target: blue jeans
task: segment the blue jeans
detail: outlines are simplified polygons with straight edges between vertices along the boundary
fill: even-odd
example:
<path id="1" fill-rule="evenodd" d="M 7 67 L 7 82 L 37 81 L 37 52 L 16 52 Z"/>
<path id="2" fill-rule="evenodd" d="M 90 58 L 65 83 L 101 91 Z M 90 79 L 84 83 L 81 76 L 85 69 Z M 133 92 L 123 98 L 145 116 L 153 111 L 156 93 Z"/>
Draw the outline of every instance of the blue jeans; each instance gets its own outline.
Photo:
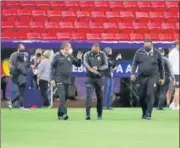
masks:
<path id="1" fill-rule="evenodd" d="M 111 99 L 113 94 L 113 90 L 114 82 L 113 78 L 106 78 L 105 94 L 105 105 L 107 108 L 111 107 L 112 104 L 112 100 Z"/>

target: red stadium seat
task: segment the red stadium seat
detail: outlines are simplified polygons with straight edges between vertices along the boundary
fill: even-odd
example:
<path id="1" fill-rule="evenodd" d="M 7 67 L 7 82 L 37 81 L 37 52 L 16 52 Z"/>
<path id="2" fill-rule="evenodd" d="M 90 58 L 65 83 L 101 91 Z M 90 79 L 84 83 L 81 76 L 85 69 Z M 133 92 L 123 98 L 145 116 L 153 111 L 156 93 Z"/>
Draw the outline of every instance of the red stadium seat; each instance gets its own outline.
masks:
<path id="1" fill-rule="evenodd" d="M 120 33 L 133 33 L 134 29 L 135 28 L 133 28 L 131 23 L 118 23 L 118 27 L 120 31 Z"/>
<path id="2" fill-rule="evenodd" d="M 84 11 L 89 11 L 90 12 L 94 10 L 94 2 L 92 1 L 79 1 L 79 5 L 81 10 Z"/>
<path id="3" fill-rule="evenodd" d="M 89 27 L 88 23 L 79 22 L 75 22 L 74 25 L 76 32 L 86 33 L 89 32 Z"/>
<path id="4" fill-rule="evenodd" d="M 160 40 L 159 38 L 159 34 L 153 33 L 147 33 L 146 35 L 145 33 L 145 38 L 146 38 L 153 40 L 157 40 L 155 41 Z"/>
<path id="5" fill-rule="evenodd" d="M 60 31 L 58 23 L 54 22 L 45 22 L 45 28 L 47 31 L 47 32 L 51 33 L 55 33 Z"/>
<path id="6" fill-rule="evenodd" d="M 48 1 L 35 1 L 36 7 L 40 10 L 46 10 L 47 11 L 48 10 L 50 6 L 50 2 Z"/>
<path id="7" fill-rule="evenodd" d="M 123 4 L 123 8 L 124 6 L 125 10 L 133 11 L 133 12 L 137 11 L 137 2 L 122 2 Z"/>
<path id="8" fill-rule="evenodd" d="M 152 6 L 153 11 L 158 12 L 162 12 L 166 10 L 165 2 L 161 1 L 163 2 L 157 1 L 151 1 L 153 2 L 149 2 L 151 3 L 151 8 Z"/>
<path id="9" fill-rule="evenodd" d="M 41 39 L 41 37 L 40 33 L 27 33 L 27 39 Z"/>
<path id="10" fill-rule="evenodd" d="M 90 20 L 90 13 L 87 11 L 77 11 L 76 14 L 78 21 L 83 22 L 89 22 Z"/>
<path id="11" fill-rule="evenodd" d="M 71 32 L 71 33 L 75 31 L 74 26 L 72 22 L 60 22 L 59 25 L 60 31 L 63 32 Z"/>
<path id="12" fill-rule="evenodd" d="M 41 33 L 41 38 L 44 40 L 56 40 L 57 38 L 56 33 Z"/>
<path id="13" fill-rule="evenodd" d="M 19 20 L 24 22 L 25 20 L 27 22 L 32 21 L 32 14 L 31 10 L 26 9 L 28 10 L 23 10 L 19 9 L 18 11 L 17 9 L 17 14 L 19 18 Z"/>
<path id="14" fill-rule="evenodd" d="M 136 14 L 136 20 L 141 23 L 148 23 L 149 21 L 149 17 L 148 12 L 138 12 L 134 13 Z"/>
<path id="15" fill-rule="evenodd" d="M 180 34 L 178 33 L 174 33 L 173 36 L 174 40 L 179 40 L 180 38 Z"/>
<path id="16" fill-rule="evenodd" d="M 110 22 L 120 22 L 120 17 L 118 12 L 114 12 L 108 11 L 106 13 L 107 21 Z"/>
<path id="17" fill-rule="evenodd" d="M 31 12 L 33 13 L 32 14 L 35 21 L 45 22 L 47 18 L 46 13 L 46 11 L 42 10 L 35 10 Z"/>
<path id="18" fill-rule="evenodd" d="M 105 12 L 109 10 L 109 2 L 107 1 L 94 1 L 94 6 L 96 10 L 96 11 L 100 11 Z"/>
<path id="19" fill-rule="evenodd" d="M 13 35 L 12 35 L 14 39 L 27 39 L 27 33 L 25 32 L 14 32 Z"/>
<path id="20" fill-rule="evenodd" d="M 117 23 L 104 23 L 103 25 L 106 32 L 107 33 L 119 33 L 119 30 L 116 24 Z"/>
<path id="21" fill-rule="evenodd" d="M 161 12 L 149 12 L 149 17 L 152 22 L 163 22 L 164 20 L 163 13 Z"/>
<path id="22" fill-rule="evenodd" d="M 159 39 L 162 41 L 172 41 L 173 39 L 173 35 L 170 33 L 164 33 L 166 34 L 162 33 L 160 34 L 159 35 Z"/>
<path id="23" fill-rule="evenodd" d="M 117 1 L 109 1 L 109 8 L 110 8 L 112 12 L 118 12 L 118 13 L 123 10 L 124 10 L 123 4 L 120 0 L 119 2 Z"/>
<path id="24" fill-rule="evenodd" d="M 178 14 L 179 16 L 178 12 L 172 13 L 174 12 L 164 12 L 164 16 L 167 20 L 167 22 L 170 22 L 175 23 L 179 21 L 178 18 Z"/>
<path id="25" fill-rule="evenodd" d="M 6 31 L 7 32 L 2 32 L 1 34 L 1 38 L 4 39 L 13 39 L 12 32 Z"/>
<path id="26" fill-rule="evenodd" d="M 10 8 L 19 9 L 21 4 L 20 5 L 20 1 L 7 1 L 4 3 L 6 8 Z"/>
<path id="27" fill-rule="evenodd" d="M 112 33 L 102 33 L 101 36 L 102 40 L 111 40 L 111 41 L 115 40 L 114 34 Z"/>
<path id="28" fill-rule="evenodd" d="M 144 38 L 143 34 L 137 33 L 131 33 L 130 36 L 131 41 L 140 41 L 144 40 Z"/>
<path id="29" fill-rule="evenodd" d="M 71 40 L 72 38 L 70 33 L 57 33 L 57 39 L 60 40 Z"/>
<path id="30" fill-rule="evenodd" d="M 176 31 L 174 24 L 164 23 L 162 23 L 161 26 L 162 28 L 164 33 L 175 33 Z"/>
<path id="31" fill-rule="evenodd" d="M 173 2 L 169 1 L 164 2 L 166 3 L 166 8 L 168 8 L 168 11 L 173 12 L 178 12 L 179 10 L 179 5 L 178 1 L 171 1 Z"/>
<path id="32" fill-rule="evenodd" d="M 76 16 L 74 12 L 72 11 L 63 11 L 62 10 L 61 15 L 63 19 L 63 21 L 70 21 L 74 22 L 76 20 Z"/>
<path id="33" fill-rule="evenodd" d="M 12 17 L 17 15 L 17 9 L 13 8 L 8 8 L 10 9 L 2 9 L 1 14 L 2 12 L 2 16 L 9 17 L 9 16 Z"/>
<path id="34" fill-rule="evenodd" d="M 95 22 L 105 22 L 106 20 L 106 18 L 104 12 L 94 11 L 91 12 L 92 20 Z"/>
<path id="35" fill-rule="evenodd" d="M 30 22 L 30 27 L 32 32 L 36 32 L 41 33 L 45 31 L 45 27 L 43 21 L 42 23 L 40 22 Z"/>
<path id="36" fill-rule="evenodd" d="M 100 34 L 96 33 L 87 33 L 86 36 L 87 40 L 101 40 L 101 38 Z"/>
<path id="37" fill-rule="evenodd" d="M 4 21 L 2 22 L 1 23 L 2 32 L 12 32 L 16 29 L 15 28 L 14 22 Z"/>
<path id="38" fill-rule="evenodd" d="M 150 12 L 152 8 L 151 7 L 149 2 L 143 1 L 138 1 L 137 3 L 137 7 L 138 7 L 140 12 L 144 12 L 142 11 L 146 12 Z"/>
<path id="39" fill-rule="evenodd" d="M 72 39 L 75 40 L 86 40 L 86 35 L 83 33 L 72 33 Z"/>
<path id="40" fill-rule="evenodd" d="M 120 41 L 129 41 L 130 39 L 129 34 L 125 33 L 118 33 L 113 36 L 115 36 L 115 40 Z"/>
<path id="41" fill-rule="evenodd" d="M 50 1 L 50 4 L 51 10 L 63 11 L 67 10 L 66 9 L 64 2 L 65 1 Z"/>
<path id="42" fill-rule="evenodd" d="M 62 20 L 61 15 L 61 11 L 53 11 L 49 10 L 48 12 L 47 10 L 47 15 L 48 19 L 52 22 L 60 22 Z"/>
<path id="43" fill-rule="evenodd" d="M 102 23 L 98 23 L 90 22 L 89 24 L 89 28 L 90 28 L 92 33 L 103 33 L 104 32 L 104 28 Z"/>
<path id="44" fill-rule="evenodd" d="M 65 1 L 65 7 L 68 9 L 66 10 L 75 11 L 79 10 L 80 6 L 79 8 L 79 5 L 77 1 Z"/>
<path id="45" fill-rule="evenodd" d="M 158 24 L 160 23 L 148 23 L 147 26 L 148 27 L 150 32 L 159 33 L 163 32 L 162 31 L 162 29 L 160 25 Z"/>
<path id="46" fill-rule="evenodd" d="M 176 24 L 176 29 L 179 30 L 179 27 L 180 23 L 178 21 Z"/>
<path id="47" fill-rule="evenodd" d="M 122 22 L 127 23 L 132 23 L 134 20 L 134 14 L 130 11 L 122 11 L 118 14 L 120 14 L 120 18 Z"/>
<path id="48" fill-rule="evenodd" d="M 26 9 L 31 10 L 36 9 L 35 3 L 32 1 L 22 1 L 20 2 L 22 9 L 25 9 L 28 10 Z"/>
<path id="49" fill-rule="evenodd" d="M 147 28 L 147 24 L 141 23 L 133 23 L 134 32 L 137 33 L 148 33 L 149 29 Z"/>
<path id="50" fill-rule="evenodd" d="M 25 33 L 30 32 L 31 32 L 29 24 L 29 22 L 16 22 L 15 25 L 17 32 L 27 32 Z"/>

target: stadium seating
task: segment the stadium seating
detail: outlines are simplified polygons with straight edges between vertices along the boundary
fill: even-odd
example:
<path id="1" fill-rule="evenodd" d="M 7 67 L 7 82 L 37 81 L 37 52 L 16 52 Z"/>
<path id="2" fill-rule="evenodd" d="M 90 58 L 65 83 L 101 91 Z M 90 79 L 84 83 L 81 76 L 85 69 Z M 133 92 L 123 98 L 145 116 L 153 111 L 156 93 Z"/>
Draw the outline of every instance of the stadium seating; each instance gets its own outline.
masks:
<path id="1" fill-rule="evenodd" d="M 56 40 L 57 38 L 56 33 L 41 33 L 41 36 L 43 40 Z"/>
<path id="2" fill-rule="evenodd" d="M 179 38 L 178 29 L 179 31 L 179 25 L 178 21 L 179 17 L 179 7 L 178 2 L 168 1 L 163 2 L 163 1 L 156 2 L 156 1 L 149 2 L 137 1 L 130 2 L 122 1 L 121 2 L 115 1 L 79 1 L 81 2 L 73 1 L 41 1 L 37 2 L 29 1 L 26 2 L 22 1 L 20 2 L 14 1 L 1 2 L 2 8 L 2 27 L 2 39 L 33 39 L 37 37 L 37 39 L 77 39 L 84 40 L 88 39 L 93 40 L 108 40 L 112 39 L 117 40 L 141 40 L 147 37 L 151 37 L 157 40 L 174 40 Z M 166 35 L 170 35 L 167 38 Z"/>

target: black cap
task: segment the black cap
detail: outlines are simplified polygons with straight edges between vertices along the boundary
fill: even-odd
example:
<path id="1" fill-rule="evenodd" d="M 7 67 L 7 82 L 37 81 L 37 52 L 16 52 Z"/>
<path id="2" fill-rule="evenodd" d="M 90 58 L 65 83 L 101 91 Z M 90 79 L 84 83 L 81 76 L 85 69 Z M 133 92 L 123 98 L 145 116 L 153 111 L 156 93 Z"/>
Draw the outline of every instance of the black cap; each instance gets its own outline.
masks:
<path id="1" fill-rule="evenodd" d="M 92 46 L 99 47 L 101 46 L 97 43 L 95 43 L 91 46 L 94 47 Z"/>
<path id="2" fill-rule="evenodd" d="M 148 42 L 152 43 L 152 40 L 150 39 L 145 39 L 144 42 Z"/>

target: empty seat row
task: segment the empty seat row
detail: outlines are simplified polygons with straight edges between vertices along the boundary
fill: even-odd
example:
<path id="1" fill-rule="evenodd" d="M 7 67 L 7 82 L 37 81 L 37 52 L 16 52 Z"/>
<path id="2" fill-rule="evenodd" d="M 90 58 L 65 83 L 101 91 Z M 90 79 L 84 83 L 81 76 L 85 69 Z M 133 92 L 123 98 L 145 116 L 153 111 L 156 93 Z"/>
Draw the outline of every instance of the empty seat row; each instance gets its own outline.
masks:
<path id="1" fill-rule="evenodd" d="M 2 39 L 27 39 L 52 40 L 77 40 L 87 40 L 85 39 L 92 40 L 113 40 L 120 41 L 118 40 L 125 41 L 129 40 L 136 41 L 143 40 L 146 38 L 150 38 L 153 40 L 163 40 L 165 41 L 177 39 L 179 38 L 179 34 L 170 34 L 172 33 L 166 34 L 157 34 L 153 33 L 141 34 L 140 33 L 122 34 L 116 33 L 118 34 L 106 33 L 99 34 L 97 33 L 89 33 L 85 34 L 81 33 L 44 33 L 23 33 L 17 32 L 11 33 L 6 32 L 1 34 L 2 35 Z"/>
<path id="2" fill-rule="evenodd" d="M 2 5 L 5 6 L 39 6 L 51 6 L 51 7 L 55 6 L 78 7 L 89 7 L 93 6 L 98 7 L 132 7 L 153 7 L 157 8 L 166 7 L 178 7 L 178 2 L 144 2 L 120 2 L 102 1 L 91 1 L 87 2 L 79 1 L 81 2 L 75 1 L 62 1 L 58 2 L 50 1 L 39 1 L 35 2 L 31 1 L 22 1 L 20 2 L 16 1 L 12 2 L 14 1 L 10 2 L 2 2 Z"/>
<path id="3" fill-rule="evenodd" d="M 155 23 L 150 23 L 146 24 L 136 23 L 131 24 L 127 23 L 93 23 L 95 22 L 86 23 L 74 22 L 76 23 L 66 22 L 62 22 L 58 23 L 54 22 L 47 22 L 43 23 L 39 22 L 32 22 L 28 23 L 24 22 L 17 22 L 13 23 L 9 22 L 2 22 L 2 31 L 12 30 L 13 31 L 14 29 L 25 32 L 30 32 L 28 31 L 37 32 L 42 32 L 46 31 L 51 32 L 59 32 L 57 31 L 65 32 L 69 31 L 70 32 L 93 32 L 100 33 L 104 32 L 111 33 L 116 33 L 120 32 L 124 33 L 141 32 L 141 33 L 152 32 L 158 33 L 163 32 L 178 32 L 179 28 L 179 23 L 176 23 L 176 25 L 167 23 L 161 23 L 163 24 Z"/>
<path id="4" fill-rule="evenodd" d="M 163 13 L 159 12 L 136 12 L 135 14 L 130 11 L 112 12 L 108 11 L 105 13 L 103 12 L 93 11 L 90 13 L 87 11 L 78 11 L 74 13 L 73 11 L 46 11 L 48 12 L 40 10 L 39 11 L 21 10 L 17 10 L 17 13 L 12 10 L 11 11 L 7 10 L 3 10 L 2 13 L 2 20 L 16 20 L 29 22 L 30 21 L 50 21 L 57 21 L 55 22 L 62 21 L 74 21 L 87 22 L 91 20 L 97 22 L 121 22 L 119 21 L 128 22 L 132 22 L 135 20 L 139 22 L 147 22 L 151 21 L 160 22 L 166 21 L 171 22 L 177 22 L 179 17 L 178 13 L 166 12 Z"/>

